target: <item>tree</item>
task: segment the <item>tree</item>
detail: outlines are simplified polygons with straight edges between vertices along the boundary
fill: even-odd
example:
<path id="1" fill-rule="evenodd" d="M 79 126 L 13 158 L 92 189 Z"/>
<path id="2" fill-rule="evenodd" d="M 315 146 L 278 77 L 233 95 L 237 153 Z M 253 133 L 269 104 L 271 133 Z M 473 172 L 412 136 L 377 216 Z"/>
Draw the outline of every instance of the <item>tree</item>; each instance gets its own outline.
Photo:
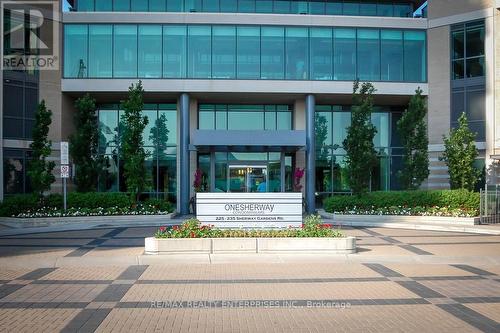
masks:
<path id="1" fill-rule="evenodd" d="M 149 138 L 154 146 L 154 150 L 153 155 L 160 160 L 164 160 L 166 157 L 166 152 L 168 140 L 169 131 L 167 125 L 167 116 L 163 113 L 159 115 L 159 116 L 155 122 L 155 126 L 150 129 L 150 133 Z"/>
<path id="2" fill-rule="evenodd" d="M 98 177 L 104 164 L 103 159 L 99 157 L 98 151 L 99 137 L 99 130 L 97 125 L 96 106 L 95 99 L 91 98 L 87 93 L 85 96 L 76 100 L 75 105 L 77 111 L 75 115 L 74 121 L 76 133 L 70 137 L 69 141 L 71 157 L 75 165 L 75 181 L 78 192 L 88 192 L 96 190 Z"/>
<path id="3" fill-rule="evenodd" d="M 414 190 L 419 188 L 422 183 L 429 175 L 428 139 L 427 134 L 427 126 L 425 121 L 427 110 L 425 99 L 422 95 L 422 90 L 418 88 L 415 95 L 411 98 L 408 108 L 403 114 L 401 118 L 397 123 L 397 129 L 401 139 L 402 145 L 404 149 L 403 162 L 403 168 L 400 175 L 401 182 L 404 189 Z"/>
<path id="4" fill-rule="evenodd" d="M 458 127 L 451 130 L 449 138 L 443 136 L 445 151 L 440 159 L 447 165 L 450 178 L 450 185 L 451 189 L 466 189 L 472 191 L 480 176 L 480 171 L 474 167 L 474 162 L 478 155 L 478 152 L 474 142 L 476 134 L 471 131 L 468 126 L 468 121 L 464 112 L 458 120 Z"/>
<path id="5" fill-rule="evenodd" d="M 32 134 L 33 141 L 30 145 L 32 152 L 32 159 L 29 164 L 27 173 L 30 179 L 33 190 L 36 193 L 42 198 L 45 191 L 50 190 L 51 184 L 55 181 L 55 177 L 52 173 L 56 162 L 47 160 L 51 153 L 51 148 L 52 142 L 48 139 L 49 127 L 51 123 L 52 111 L 47 109 L 44 99 L 38 106 L 35 116 L 35 122 Z"/>
<path id="6" fill-rule="evenodd" d="M 347 136 L 343 143 L 345 149 L 347 154 L 346 161 L 349 183 L 350 187 L 354 194 L 360 195 L 368 191 L 369 188 L 372 170 L 377 161 L 377 155 L 374 146 L 373 140 L 377 131 L 375 127 L 371 122 L 371 115 L 373 107 L 373 99 L 372 95 L 375 91 L 374 86 L 370 83 L 364 83 L 360 86 L 359 82 L 355 81 L 353 87 L 353 95 L 352 118 L 351 124 L 347 130 Z"/>
<path id="7" fill-rule="evenodd" d="M 327 142 L 328 126 L 327 120 L 325 116 L 316 113 L 315 120 L 315 135 L 316 149 L 317 153 L 316 158 L 318 160 L 326 160 L 328 156 L 328 152 L 331 146 L 331 142 Z"/>
<path id="8" fill-rule="evenodd" d="M 148 123 L 148 119 L 141 114 L 144 105 L 143 100 L 143 94 L 144 92 L 141 80 L 136 85 L 132 84 L 129 89 L 128 98 L 122 104 L 122 109 L 124 110 L 123 121 L 124 126 L 121 141 L 121 156 L 124 163 L 124 176 L 127 189 L 133 200 L 137 201 L 140 195 L 148 185 L 150 181 L 145 162 L 148 155 L 143 146 L 143 132 Z"/>

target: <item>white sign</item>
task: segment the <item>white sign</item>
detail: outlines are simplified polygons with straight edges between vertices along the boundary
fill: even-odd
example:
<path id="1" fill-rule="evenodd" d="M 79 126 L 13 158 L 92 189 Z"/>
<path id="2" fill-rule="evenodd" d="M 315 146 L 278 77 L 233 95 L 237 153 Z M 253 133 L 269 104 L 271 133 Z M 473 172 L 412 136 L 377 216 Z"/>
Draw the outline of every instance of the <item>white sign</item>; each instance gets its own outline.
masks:
<path id="1" fill-rule="evenodd" d="M 290 226 L 299 227 L 302 225 L 302 196 L 301 192 L 293 193 L 196 193 L 196 210 L 197 218 L 205 225 L 214 225 L 215 227 L 228 228 L 286 228 Z"/>
<path id="2" fill-rule="evenodd" d="M 61 174 L 61 178 L 70 178 L 70 169 L 69 165 L 61 165 L 61 170 L 60 168 Z"/>
<path id="3" fill-rule="evenodd" d="M 68 142 L 60 142 L 60 156 L 61 160 L 60 164 L 64 165 L 69 164 L 69 146 Z"/>

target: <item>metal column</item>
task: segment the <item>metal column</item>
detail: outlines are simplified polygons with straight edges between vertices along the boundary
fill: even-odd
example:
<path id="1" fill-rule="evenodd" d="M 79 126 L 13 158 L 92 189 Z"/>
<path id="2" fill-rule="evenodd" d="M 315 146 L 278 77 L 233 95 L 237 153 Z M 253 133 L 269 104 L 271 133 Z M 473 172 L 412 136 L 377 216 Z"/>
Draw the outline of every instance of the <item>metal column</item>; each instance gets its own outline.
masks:
<path id="1" fill-rule="evenodd" d="M 180 178 L 179 182 L 180 186 L 180 214 L 185 215 L 189 214 L 190 188 L 190 163 L 189 140 L 189 128 L 190 124 L 189 117 L 190 101 L 188 93 L 183 93 L 180 97 L 179 101 L 180 111 L 180 143 L 179 147 L 180 151 Z"/>
<path id="2" fill-rule="evenodd" d="M 306 193 L 307 213 L 315 213 L 315 99 L 314 95 L 307 95 L 306 98 L 306 172 Z"/>

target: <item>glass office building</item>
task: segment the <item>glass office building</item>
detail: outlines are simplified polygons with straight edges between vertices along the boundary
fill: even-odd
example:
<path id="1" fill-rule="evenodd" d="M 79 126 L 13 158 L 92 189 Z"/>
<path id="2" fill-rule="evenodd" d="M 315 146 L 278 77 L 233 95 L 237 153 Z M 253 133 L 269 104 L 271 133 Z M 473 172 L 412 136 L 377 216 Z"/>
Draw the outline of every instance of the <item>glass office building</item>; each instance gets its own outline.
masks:
<path id="1" fill-rule="evenodd" d="M 376 88 L 372 121 L 378 131 L 374 141 L 379 161 L 372 173 L 371 190 L 399 189 L 397 174 L 401 167 L 401 148 L 395 125 L 416 89 L 420 86 L 427 94 L 427 20 L 412 16 L 421 1 L 364 1 L 198 0 L 75 0 L 70 11 L 63 13 L 62 46 L 62 92 L 73 99 L 88 92 L 97 97 L 100 135 L 99 153 L 108 161 L 106 174 L 99 182 L 98 191 L 124 191 L 123 164 L 120 160 L 121 104 L 130 85 L 141 80 L 145 90 L 145 107 L 143 113 L 150 121 L 143 135 L 144 147 L 148 153 L 147 169 L 152 181 L 144 195 L 164 198 L 177 202 L 179 212 L 187 212 L 189 199 L 193 196 L 194 173 L 198 168 L 202 173 L 202 190 L 217 192 L 279 192 L 294 191 L 294 170 L 305 169 L 306 176 L 300 181 L 310 210 L 326 196 L 336 193 L 349 193 L 342 142 L 350 123 L 352 86 L 354 80 L 373 82 Z"/>
<path id="2" fill-rule="evenodd" d="M 305 169 L 305 177 L 300 181 L 310 212 L 326 196 L 337 193 L 349 193 L 345 162 L 347 157 L 341 145 L 351 120 L 353 80 L 372 82 L 376 88 L 372 121 L 378 131 L 374 141 L 379 161 L 371 176 L 371 191 L 400 189 L 397 175 L 402 163 L 402 151 L 395 125 L 418 87 L 428 93 L 428 21 L 413 14 L 424 1 L 414 0 L 194 0 L 70 0 L 68 9 L 62 12 L 60 73 L 40 72 L 40 81 L 61 86 L 55 95 L 48 94 L 45 83 L 39 86 L 31 83 L 37 74 L 29 76 L 24 81 L 14 80 L 4 83 L 8 93 L 24 96 L 16 106 L 4 103 L 4 125 L 17 121 L 24 126 L 9 126 L 3 131 L 9 143 L 27 135 L 32 122 L 34 99 L 47 99 L 56 117 L 54 142 L 65 141 L 74 131 L 72 122 L 75 100 L 88 93 L 96 99 L 99 134 L 99 154 L 106 160 L 106 168 L 98 183 L 97 191 L 125 191 L 120 139 L 123 128 L 121 105 L 131 84 L 141 80 L 145 90 L 143 115 L 150 120 L 143 134 L 144 148 L 148 154 L 146 166 L 150 183 L 143 196 L 162 198 L 176 203 L 179 212 L 186 213 L 193 194 L 194 171 L 202 170 L 202 191 L 225 192 L 284 192 L 296 190 L 294 174 L 297 169 Z M 3 152 L 7 173 L 3 187 L 6 194 L 28 192 L 30 188 L 25 168 L 31 156 L 29 150 L 6 149 Z M 464 71 L 483 60 L 472 51 L 455 57 L 458 76 L 459 60 L 464 63 Z M 23 108 L 22 118 L 14 109 Z"/>

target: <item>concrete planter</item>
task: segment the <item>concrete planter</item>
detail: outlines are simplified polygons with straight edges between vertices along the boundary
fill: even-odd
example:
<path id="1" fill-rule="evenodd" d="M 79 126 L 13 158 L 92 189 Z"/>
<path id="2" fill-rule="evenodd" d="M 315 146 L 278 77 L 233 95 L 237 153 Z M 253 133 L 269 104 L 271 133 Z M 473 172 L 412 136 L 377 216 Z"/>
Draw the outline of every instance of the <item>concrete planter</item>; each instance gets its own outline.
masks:
<path id="1" fill-rule="evenodd" d="M 244 238 L 206 238 L 184 239 L 158 239 L 154 237 L 145 238 L 145 254 L 183 254 L 183 253 L 196 254 L 231 253 L 239 254 L 250 253 L 319 253 L 342 254 L 356 253 L 356 241 L 355 237 L 332 238 Z"/>
<path id="2" fill-rule="evenodd" d="M 319 213 L 324 218 L 333 220 L 335 224 L 339 224 L 353 226 L 369 226 L 371 225 L 376 226 L 380 224 L 451 224 L 469 226 L 473 226 L 480 223 L 480 217 L 451 217 L 429 216 L 410 216 L 388 215 L 351 215 L 333 214 L 320 209 Z"/>

